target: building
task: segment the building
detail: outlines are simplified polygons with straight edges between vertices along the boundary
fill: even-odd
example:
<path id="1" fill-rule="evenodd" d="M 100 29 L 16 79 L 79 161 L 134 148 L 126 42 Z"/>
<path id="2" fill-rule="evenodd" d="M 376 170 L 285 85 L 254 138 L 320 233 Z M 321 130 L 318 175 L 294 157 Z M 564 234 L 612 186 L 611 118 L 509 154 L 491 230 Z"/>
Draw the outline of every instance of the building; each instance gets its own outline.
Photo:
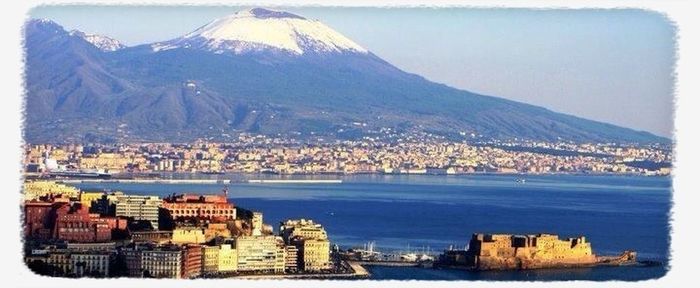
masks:
<path id="1" fill-rule="evenodd" d="M 232 236 L 231 232 L 228 226 L 228 223 L 208 223 L 204 231 L 204 235 L 205 241 L 209 241 L 217 237 L 225 238 L 231 238 Z"/>
<path id="2" fill-rule="evenodd" d="M 179 244 L 200 244 L 205 242 L 206 240 L 204 232 L 204 229 L 197 227 L 180 227 L 172 230 L 172 243 Z"/>
<path id="3" fill-rule="evenodd" d="M 125 195 L 121 193 L 117 194 L 107 195 L 108 200 L 114 207 L 114 215 L 117 216 L 128 217 L 137 220 L 142 220 L 149 221 L 154 230 L 158 230 L 159 216 L 159 208 L 161 205 L 161 200 L 159 196 L 137 195 Z"/>
<path id="4" fill-rule="evenodd" d="M 70 253 L 69 255 L 66 250 L 59 250 L 49 251 L 46 261 L 47 264 L 54 267 L 62 275 L 66 275 L 72 272 L 72 265 Z"/>
<path id="5" fill-rule="evenodd" d="M 151 250 L 145 250 L 141 252 L 142 257 L 141 260 L 141 269 L 143 272 L 143 277 L 150 278 L 170 278 L 177 279 L 182 278 L 183 273 L 183 255 L 182 250 L 178 247 L 173 247 L 169 246 L 167 247 L 158 247 Z"/>
<path id="6" fill-rule="evenodd" d="M 281 238 L 271 235 L 269 236 L 241 236 L 236 238 L 236 248 L 238 255 L 238 271 L 245 272 L 281 273 L 285 271 L 285 249 Z"/>
<path id="7" fill-rule="evenodd" d="M 89 192 L 81 191 L 79 195 L 79 199 L 81 204 L 85 207 L 91 211 L 94 211 L 90 208 L 94 205 L 92 204 L 97 204 L 103 197 L 106 194 L 103 192 Z"/>
<path id="8" fill-rule="evenodd" d="M 73 274 L 79 277 L 87 276 L 96 277 L 105 277 L 109 276 L 110 268 L 110 264 L 113 259 L 113 254 L 101 252 L 84 252 L 80 253 L 74 253 L 70 254 L 70 265 L 72 274 Z"/>
<path id="9" fill-rule="evenodd" d="M 292 245 L 286 245 L 285 248 L 285 272 L 288 273 L 295 273 L 299 270 L 298 255 L 298 249 L 296 246 Z"/>
<path id="10" fill-rule="evenodd" d="M 299 269 L 304 271 L 315 272 L 331 268 L 330 257 L 330 241 L 328 240 L 326 231 L 321 225 L 310 220 L 302 219 L 297 220 L 290 220 L 280 223 L 280 233 L 286 244 L 296 246 L 298 251 L 297 262 Z"/>
<path id="11" fill-rule="evenodd" d="M 55 239 L 64 240 L 75 242 L 102 242 L 111 240 L 112 229 L 109 224 L 101 221 L 95 221 L 99 219 L 99 215 L 95 215 L 91 216 L 87 209 L 83 207 L 79 202 L 73 205 L 62 205 L 56 209 L 54 236 Z"/>
<path id="12" fill-rule="evenodd" d="M 208 274 L 210 275 L 218 273 L 225 273 L 236 272 L 238 269 L 238 253 L 231 243 L 214 246 L 203 246 L 202 259 L 202 268 L 203 274 Z"/>
<path id="13" fill-rule="evenodd" d="M 131 238 L 132 242 L 137 243 L 143 243 L 148 242 L 158 244 L 166 243 L 171 241 L 173 236 L 173 231 L 137 231 L 135 232 L 131 232 Z"/>
<path id="14" fill-rule="evenodd" d="M 116 242 L 103 242 L 99 243 L 66 243 L 65 248 L 70 251 L 86 252 L 99 251 L 107 251 L 112 252 L 116 251 Z"/>
<path id="15" fill-rule="evenodd" d="M 298 265 L 303 271 L 310 272 L 317 272 L 331 268 L 330 261 L 330 243 L 328 239 L 306 239 L 300 236 L 296 236 L 291 239 L 291 244 L 296 246 L 298 250 Z"/>
<path id="16" fill-rule="evenodd" d="M 280 234 L 288 245 L 291 239 L 296 236 L 304 237 L 302 238 L 307 239 L 328 239 L 327 234 L 325 230 L 321 225 L 310 220 L 302 219 L 297 220 L 288 220 L 280 223 Z"/>
<path id="17" fill-rule="evenodd" d="M 218 263 L 217 268 L 218 272 L 236 272 L 238 269 L 238 254 L 237 249 L 234 248 L 232 244 L 222 244 L 218 250 Z"/>
<path id="18" fill-rule="evenodd" d="M 591 244 L 586 241 L 585 237 L 571 238 L 560 240 L 557 235 L 551 234 L 520 235 L 500 234 L 485 234 L 475 233 L 469 243 L 469 248 L 466 253 L 466 265 L 475 269 L 481 270 L 504 269 L 524 269 L 580 265 L 595 263 L 596 257 L 592 251 Z"/>
<path id="19" fill-rule="evenodd" d="M 165 198 L 162 203 L 162 207 L 168 211 L 169 215 L 173 220 L 189 219 L 212 220 L 210 221 L 220 222 L 228 220 L 234 220 L 236 217 L 236 210 L 233 204 L 228 202 L 227 198 L 222 195 L 196 195 L 184 194 L 182 195 L 177 195 Z"/>
<path id="20" fill-rule="evenodd" d="M 219 272 L 219 256 L 220 246 L 203 246 L 202 257 L 202 274 L 207 275 L 215 274 Z"/>
<path id="21" fill-rule="evenodd" d="M 255 236 L 260 236 L 262 235 L 263 227 L 263 214 L 260 212 L 253 212 L 253 215 L 251 221 L 252 231 L 252 235 Z"/>
<path id="22" fill-rule="evenodd" d="M 198 245 L 189 244 L 183 247 L 183 259 L 182 278 L 194 278 L 200 276 L 202 273 L 202 246 Z"/>
<path id="23" fill-rule="evenodd" d="M 32 201 L 30 202 L 25 202 L 24 207 L 24 221 L 25 237 L 35 239 L 48 239 L 52 238 L 53 230 L 56 219 L 55 210 L 61 206 L 70 204 L 66 203 L 53 203 Z"/>
<path id="24" fill-rule="evenodd" d="M 130 157 L 126 157 L 122 155 L 113 153 L 98 153 L 100 154 L 89 157 L 87 156 L 80 157 L 78 161 L 80 169 L 103 169 L 108 170 L 112 172 L 120 172 L 124 170 L 129 164 L 134 162 Z"/>
<path id="25" fill-rule="evenodd" d="M 23 191 L 24 193 L 24 198 L 26 201 L 39 199 L 41 197 L 53 195 L 54 196 L 62 195 L 66 197 L 78 199 L 80 192 L 77 188 L 52 181 L 28 181 L 24 183 Z"/>
<path id="26" fill-rule="evenodd" d="M 131 277 L 144 277 L 142 267 L 142 254 L 143 248 L 137 245 L 133 247 L 125 248 L 121 249 L 119 253 L 119 257 L 125 267 L 126 271 L 122 271 L 126 276 Z"/>

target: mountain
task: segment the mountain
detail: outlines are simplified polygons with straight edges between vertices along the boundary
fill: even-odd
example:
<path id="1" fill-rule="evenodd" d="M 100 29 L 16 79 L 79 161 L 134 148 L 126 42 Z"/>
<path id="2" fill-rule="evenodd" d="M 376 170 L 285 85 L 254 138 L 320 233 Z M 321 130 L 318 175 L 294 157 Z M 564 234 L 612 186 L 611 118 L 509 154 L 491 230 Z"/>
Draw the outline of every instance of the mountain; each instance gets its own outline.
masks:
<path id="1" fill-rule="evenodd" d="M 77 36 L 82 38 L 86 41 L 90 43 L 102 51 L 106 52 L 110 52 L 118 50 L 127 47 L 121 43 L 117 40 L 103 35 L 91 34 L 87 34 L 83 32 L 76 30 L 72 30 L 69 34 L 72 36 Z"/>
<path id="2" fill-rule="evenodd" d="M 219 54 L 227 53 L 240 54 L 245 54 L 253 52 L 267 52 L 271 51 L 296 55 L 307 53 L 367 53 L 367 50 L 318 21 L 306 19 L 290 13 L 275 11 L 259 8 L 254 8 L 250 10 L 241 11 L 230 16 L 218 19 L 186 35 L 172 40 L 151 45 L 155 52 L 164 50 L 180 48 L 188 48 L 199 49 Z"/>
<path id="3" fill-rule="evenodd" d="M 459 138 L 464 135 L 492 139 L 570 140 L 580 142 L 666 142 L 670 140 L 652 134 L 554 112 L 544 108 L 490 96 L 481 95 L 431 82 L 417 75 L 404 72 L 352 41 L 319 22 L 289 13 L 256 8 L 218 19 L 187 34 L 168 41 L 123 48 L 106 52 L 74 33 L 69 33 L 57 24 L 46 20 L 30 20 L 25 27 L 27 98 L 25 126 L 25 139 L 29 142 L 90 141 L 191 141 L 198 138 L 225 140 L 241 132 L 248 132 L 299 137 L 320 136 L 335 138 L 356 138 L 387 127 L 399 132 L 422 131 Z"/>

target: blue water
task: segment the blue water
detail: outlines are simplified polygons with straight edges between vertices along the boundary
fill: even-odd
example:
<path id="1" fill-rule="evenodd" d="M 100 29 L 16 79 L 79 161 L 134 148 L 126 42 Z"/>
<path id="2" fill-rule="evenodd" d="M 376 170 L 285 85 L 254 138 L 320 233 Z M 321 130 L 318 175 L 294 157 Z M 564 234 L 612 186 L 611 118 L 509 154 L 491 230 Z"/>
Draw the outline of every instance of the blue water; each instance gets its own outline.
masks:
<path id="1" fill-rule="evenodd" d="M 231 184 L 229 191 L 230 198 L 239 207 L 264 212 L 264 221 L 276 227 L 279 222 L 288 218 L 310 218 L 324 225 L 332 241 L 343 247 L 357 247 L 368 241 L 375 241 L 378 249 L 384 251 L 428 250 L 438 252 L 450 246 L 464 247 L 473 232 L 525 234 L 543 232 L 555 233 L 563 237 L 585 235 L 592 243 L 595 254 L 616 254 L 628 249 L 637 251 L 639 259 L 667 261 L 669 250 L 669 214 L 671 202 L 671 179 L 662 177 L 553 175 L 541 176 L 526 176 L 526 183 L 516 183 L 515 176 L 498 175 L 450 176 L 397 176 L 359 175 L 343 177 L 343 184 Z M 666 266 L 651 267 L 605 267 L 578 269 L 509 272 L 473 272 L 417 268 L 369 267 L 373 279 L 405 279 L 444 280 L 455 279 L 478 280 L 641 280 L 661 277 L 666 273 Z M 222 185 L 189 185 L 90 183 L 76 185 L 85 190 L 116 190 L 137 194 L 155 194 L 163 196 L 173 193 L 220 193 Z"/>

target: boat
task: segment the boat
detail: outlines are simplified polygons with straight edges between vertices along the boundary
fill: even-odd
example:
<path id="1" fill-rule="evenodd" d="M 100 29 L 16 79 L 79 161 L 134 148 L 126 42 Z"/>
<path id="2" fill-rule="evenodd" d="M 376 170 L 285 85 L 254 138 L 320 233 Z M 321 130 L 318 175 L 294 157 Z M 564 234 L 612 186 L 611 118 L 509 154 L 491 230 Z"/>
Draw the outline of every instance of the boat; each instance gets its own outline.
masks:
<path id="1" fill-rule="evenodd" d="M 48 172 L 48 176 L 52 178 L 88 178 L 107 179 L 111 178 L 113 174 L 103 172 L 93 171 L 84 171 L 81 170 L 77 171 L 54 171 Z"/>

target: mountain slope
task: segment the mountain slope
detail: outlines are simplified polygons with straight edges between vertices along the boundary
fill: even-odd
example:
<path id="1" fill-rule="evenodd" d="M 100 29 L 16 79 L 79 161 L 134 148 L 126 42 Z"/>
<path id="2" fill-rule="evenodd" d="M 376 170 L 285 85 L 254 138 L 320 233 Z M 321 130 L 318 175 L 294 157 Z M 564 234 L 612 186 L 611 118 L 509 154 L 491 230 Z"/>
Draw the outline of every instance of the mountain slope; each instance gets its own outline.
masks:
<path id="1" fill-rule="evenodd" d="M 99 49 L 104 52 L 110 52 L 118 50 L 127 47 L 121 43 L 117 40 L 106 36 L 94 34 L 87 34 L 83 32 L 77 30 L 73 30 L 68 33 L 72 36 L 77 36 L 83 38 L 83 39 Z"/>
<path id="2" fill-rule="evenodd" d="M 424 131 L 453 136 L 475 134 L 487 138 L 509 138 L 598 142 L 665 142 L 669 140 L 651 134 L 553 112 L 543 108 L 498 98 L 471 93 L 428 81 L 420 76 L 403 72 L 345 37 L 327 28 L 308 31 L 303 28 L 318 22 L 287 13 L 260 9 L 255 9 L 217 20 L 184 36 L 166 42 L 123 48 L 106 54 L 79 37 L 73 37 L 59 27 L 33 21 L 27 24 L 27 117 L 25 138 L 30 142 L 65 141 L 188 141 L 203 137 L 226 140 L 228 135 L 245 132 L 298 136 L 325 135 L 332 137 L 358 136 L 385 127 L 401 131 Z M 271 21 L 285 27 L 273 30 L 291 37 L 280 42 L 277 36 L 267 38 L 241 32 L 247 28 L 257 31 L 259 25 L 268 25 Z M 60 50 L 45 43 L 61 43 Z M 323 30 L 326 36 L 316 36 Z"/>

